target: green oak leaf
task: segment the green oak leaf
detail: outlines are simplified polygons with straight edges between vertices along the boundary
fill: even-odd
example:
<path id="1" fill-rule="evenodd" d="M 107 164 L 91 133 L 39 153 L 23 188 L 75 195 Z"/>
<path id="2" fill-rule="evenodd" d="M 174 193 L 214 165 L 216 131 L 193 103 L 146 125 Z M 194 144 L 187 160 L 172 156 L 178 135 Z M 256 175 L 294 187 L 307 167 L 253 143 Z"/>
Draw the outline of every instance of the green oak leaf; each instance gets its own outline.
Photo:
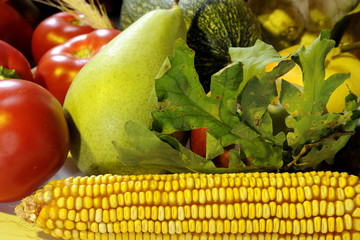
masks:
<path id="1" fill-rule="evenodd" d="M 121 148 L 115 141 L 113 143 L 124 166 L 129 166 L 134 167 L 139 166 L 151 168 L 158 168 L 160 173 L 162 169 L 171 172 L 204 172 L 202 169 L 207 167 L 214 168 L 212 161 L 200 157 L 188 150 L 192 153 L 185 155 L 179 152 L 181 144 L 175 139 L 167 136 L 167 142 L 162 140 L 155 132 L 151 131 L 147 127 L 132 121 L 128 121 L 125 125 L 125 129 L 131 141 L 138 149 L 129 149 Z M 173 148 L 174 144 L 177 148 Z M 173 147 L 170 143 L 173 143 Z"/>
<path id="2" fill-rule="evenodd" d="M 279 62 L 287 58 L 288 56 L 281 57 L 277 51 L 270 45 L 260 40 L 257 40 L 254 45 L 255 46 L 249 47 L 230 47 L 229 52 L 232 62 L 239 62 L 243 63 L 243 73 L 244 71 L 243 78 L 243 82 L 239 88 L 239 93 L 241 93 L 246 85 L 248 81 L 259 74 L 259 72 L 263 72 L 267 64 L 274 62 Z"/>
<path id="3" fill-rule="evenodd" d="M 330 161 L 341 148 L 345 145 L 349 138 L 349 132 L 353 131 L 356 125 L 358 118 L 356 107 L 356 97 L 348 98 L 346 105 L 347 113 L 325 113 L 326 105 L 333 91 L 349 77 L 349 74 L 334 74 L 325 80 L 325 68 L 324 64 L 326 56 L 334 46 L 335 42 L 329 39 L 329 31 L 325 30 L 320 35 L 306 50 L 302 45 L 291 58 L 302 68 L 304 88 L 301 90 L 286 81 L 282 81 L 280 101 L 289 114 L 285 121 L 287 127 L 292 130 L 287 134 L 287 143 L 289 150 L 293 156 L 293 160 L 289 159 L 286 163 L 288 166 L 295 165 L 294 169 L 305 169 L 310 167 L 314 168 L 320 163 L 325 160 Z"/>
<path id="4" fill-rule="evenodd" d="M 216 168 L 214 164 L 211 160 L 201 157 L 194 153 L 189 149 L 181 145 L 179 141 L 172 137 L 167 135 L 160 135 L 157 133 L 142 125 L 132 121 L 128 121 L 125 125 L 125 129 L 131 141 L 138 149 L 128 149 L 120 147 L 114 140 L 113 144 L 120 158 L 119 159 L 124 167 L 138 167 L 147 168 L 152 170 L 157 169 L 159 173 L 163 173 L 164 171 L 173 173 L 190 172 L 215 173 L 228 173 L 242 171 L 258 171 L 262 169 L 258 168 L 250 167 L 244 165 L 239 159 L 231 161 L 229 168 Z"/>
<path id="5" fill-rule="evenodd" d="M 296 64 L 290 60 L 285 60 L 288 56 L 281 57 L 277 51 L 270 45 L 258 39 L 253 47 L 234 47 L 229 49 L 229 51 L 232 61 L 238 61 L 243 63 L 243 77 L 244 79 L 239 89 L 239 97 L 238 101 L 243 109 L 241 118 L 248 123 L 266 138 L 276 142 L 281 145 L 285 138 L 282 134 L 273 137 L 272 120 L 267 108 L 277 94 L 275 83 L 274 81 L 292 69 Z M 270 72 L 265 72 L 265 67 L 271 62 L 280 62 L 279 65 Z M 252 84 L 247 84 L 250 80 Z"/>
<path id="6" fill-rule="evenodd" d="M 249 124 L 266 138 L 269 139 L 273 139 L 272 122 L 268 109 L 269 105 L 277 95 L 277 93 L 275 81 L 280 77 L 292 69 L 295 65 L 294 61 L 288 60 L 284 60 L 275 68 L 270 72 L 265 72 L 264 70 L 260 70 L 258 74 L 252 78 L 250 82 L 245 87 L 243 91 L 240 95 L 239 100 L 242 110 L 241 119 Z"/>
<path id="7" fill-rule="evenodd" d="M 208 159 L 212 159 L 221 154 L 224 152 L 224 148 L 223 147 L 218 140 L 214 137 L 208 132 L 206 132 L 206 150 L 207 148 L 206 154 L 206 158 Z"/>
<path id="8" fill-rule="evenodd" d="M 167 107 L 153 112 L 153 129 L 164 134 L 170 134 L 178 130 L 189 130 L 203 127 L 208 128 L 209 133 L 216 138 L 224 137 L 230 132 L 233 126 L 237 124 L 238 120 L 236 106 L 237 90 L 242 78 L 242 69 L 241 64 L 235 63 L 212 76 L 211 91 L 211 95 L 207 96 L 199 81 L 194 66 L 194 52 L 188 47 L 184 41 L 180 39 L 175 43 L 174 56 L 168 58 L 167 62 L 160 71 L 167 70 L 156 81 L 155 86 L 158 99 L 162 103 Z"/>
<path id="9" fill-rule="evenodd" d="M 357 98 L 354 94 L 350 93 L 346 98 L 346 104 L 347 113 L 341 116 L 339 120 L 346 124 L 339 125 L 338 131 L 333 132 L 323 139 L 315 144 L 307 154 L 301 158 L 294 168 L 296 170 L 304 170 L 307 168 L 311 167 L 315 169 L 322 161 L 327 161 L 330 165 L 333 159 L 338 151 L 344 147 L 353 133 L 356 126 L 358 122 L 360 116 L 360 112 L 357 108 Z"/>
<path id="10" fill-rule="evenodd" d="M 317 141 L 331 133 L 336 126 L 341 123 L 341 114 L 323 114 L 330 96 L 333 91 L 348 78 L 349 74 L 335 74 L 325 80 L 325 69 L 324 62 L 326 56 L 334 45 L 334 41 L 329 39 L 329 31 L 324 31 L 308 48 L 302 47 L 291 57 L 301 67 L 303 74 L 303 81 L 304 87 L 302 92 L 298 89 L 285 81 L 282 82 L 280 101 L 290 115 L 286 120 L 287 127 L 294 130 L 287 134 L 288 145 L 293 149 L 294 153 L 298 152 L 304 144 L 311 142 Z"/>
<path id="11" fill-rule="evenodd" d="M 165 62 L 156 81 L 156 90 L 158 98 L 163 108 L 153 112 L 153 130 L 164 134 L 168 134 L 180 130 L 189 130 L 199 128 L 207 128 L 209 133 L 212 137 L 212 150 L 207 149 L 207 157 L 219 155 L 218 142 L 224 147 L 237 143 L 246 160 L 252 159 L 252 165 L 258 167 L 267 167 L 271 169 L 279 169 L 282 164 L 281 148 L 277 146 L 273 147 L 273 142 L 265 140 L 265 136 L 272 140 L 272 121 L 267 111 L 267 107 L 277 94 L 275 83 L 276 79 L 287 72 L 295 65 L 292 61 L 284 61 L 270 72 L 265 72 L 265 67 L 254 75 L 243 88 L 243 92 L 240 92 L 244 102 L 242 111 L 237 108 L 240 88 L 244 78 L 242 63 L 236 61 L 212 76 L 210 96 L 207 96 L 201 86 L 194 68 L 194 52 L 183 41 L 179 40 L 175 44 L 173 57 L 169 57 Z M 263 44 L 258 44 L 259 48 L 257 52 L 266 51 Z M 247 136 L 256 135 L 255 140 Z M 278 53 L 276 61 L 281 61 Z M 248 134 L 243 135 L 243 131 L 247 130 Z M 257 49 L 248 48 L 249 52 Z M 250 59 L 259 57 L 257 55 Z M 262 135 L 260 131 L 267 134 Z M 234 54 L 237 49 L 233 49 Z M 246 54 L 246 50 L 241 49 Z"/>
<path id="12" fill-rule="evenodd" d="M 280 169 L 283 164 L 282 157 L 281 146 L 277 146 L 272 142 L 266 141 L 260 134 L 255 131 L 245 123 L 240 121 L 232 130 L 232 133 L 238 137 L 234 141 L 235 144 L 239 144 L 240 148 L 245 155 L 247 162 L 251 161 L 251 165 L 257 166 L 263 168 L 270 170 Z"/>

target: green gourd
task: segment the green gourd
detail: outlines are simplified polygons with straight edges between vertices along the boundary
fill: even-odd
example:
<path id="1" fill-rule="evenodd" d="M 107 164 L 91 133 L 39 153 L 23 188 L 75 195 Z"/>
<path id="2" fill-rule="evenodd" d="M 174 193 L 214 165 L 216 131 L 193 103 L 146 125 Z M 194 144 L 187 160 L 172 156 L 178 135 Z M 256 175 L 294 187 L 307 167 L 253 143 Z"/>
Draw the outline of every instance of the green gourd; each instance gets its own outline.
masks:
<path id="1" fill-rule="evenodd" d="M 261 28 L 258 19 L 244 0 L 180 0 L 178 4 L 183 12 L 188 32 L 187 35 L 187 43 L 195 52 L 195 67 L 199 75 L 200 80 L 206 91 L 210 89 L 210 81 L 211 75 L 215 73 L 230 63 L 229 47 L 245 47 L 252 46 L 256 40 L 261 38 Z M 150 1 L 136 0 L 123 0 L 120 17 L 120 28 L 125 29 L 134 21 L 147 12 L 157 8 L 164 8 L 168 7 L 172 4 L 172 0 L 154 0 Z"/>
<path id="2" fill-rule="evenodd" d="M 157 107 L 157 100 L 154 94 L 155 78 L 167 56 L 172 55 L 175 40 L 179 38 L 186 39 L 186 28 L 181 9 L 176 4 L 170 9 L 161 9 L 151 11 L 140 18 L 123 31 L 94 56 L 81 70 L 75 78 L 69 89 L 64 102 L 64 110 L 69 126 L 71 138 L 71 154 L 81 171 L 88 175 L 93 174 L 115 173 L 124 174 L 134 174 L 158 172 L 157 169 L 148 169 L 125 167 L 119 161 L 113 140 L 122 148 L 129 149 L 135 149 L 125 131 L 124 124 L 129 121 L 134 121 L 150 128 L 152 120 L 150 113 Z"/>

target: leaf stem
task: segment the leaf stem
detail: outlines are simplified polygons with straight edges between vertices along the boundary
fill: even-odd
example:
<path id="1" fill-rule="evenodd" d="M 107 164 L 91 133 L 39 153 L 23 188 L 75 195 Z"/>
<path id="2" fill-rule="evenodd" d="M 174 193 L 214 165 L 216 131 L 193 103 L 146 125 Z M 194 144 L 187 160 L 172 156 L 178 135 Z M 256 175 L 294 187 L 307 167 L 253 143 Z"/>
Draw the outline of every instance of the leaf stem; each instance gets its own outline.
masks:
<path id="1" fill-rule="evenodd" d="M 358 42 L 348 43 L 346 43 L 342 44 L 335 48 L 333 53 L 332 54 L 333 58 L 334 57 L 343 53 L 355 50 L 359 50 L 360 48 L 360 41 L 356 41 Z"/>
<path id="2" fill-rule="evenodd" d="M 340 48 L 342 52 L 346 52 L 354 50 L 356 50 L 360 49 L 360 41 L 357 41 L 357 42 L 346 44 L 344 44 L 340 45 Z"/>
<path id="3" fill-rule="evenodd" d="M 298 155 L 294 156 L 293 160 L 286 165 L 286 169 L 291 169 L 289 168 L 293 165 L 297 165 L 297 163 L 302 156 L 306 154 L 308 150 L 323 143 L 328 140 L 332 139 L 337 138 L 348 135 L 354 135 L 355 133 L 355 131 L 347 131 L 343 132 L 337 132 L 333 133 L 326 137 L 318 141 L 313 143 L 305 144 Z"/>

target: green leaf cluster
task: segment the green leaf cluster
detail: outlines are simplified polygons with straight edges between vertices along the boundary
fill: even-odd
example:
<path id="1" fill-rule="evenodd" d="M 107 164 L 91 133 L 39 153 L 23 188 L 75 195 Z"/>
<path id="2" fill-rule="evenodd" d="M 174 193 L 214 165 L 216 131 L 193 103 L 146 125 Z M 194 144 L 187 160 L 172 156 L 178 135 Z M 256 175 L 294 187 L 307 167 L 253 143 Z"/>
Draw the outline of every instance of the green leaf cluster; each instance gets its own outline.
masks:
<path id="1" fill-rule="evenodd" d="M 284 171 L 314 169 L 324 161 L 331 162 L 335 155 L 347 142 L 354 130 L 360 115 L 356 106 L 356 96 L 349 92 L 345 113 L 327 113 L 325 107 L 331 93 L 350 75 L 346 74 L 335 74 L 328 79 L 324 79 L 325 75 L 324 62 L 326 56 L 334 45 L 334 41 L 329 39 L 329 31 L 325 31 L 306 49 L 302 46 L 291 58 L 281 57 L 272 46 L 258 40 L 253 47 L 239 48 L 229 48 L 232 63 L 212 76 L 210 93 L 206 93 L 200 83 L 199 76 L 194 67 L 195 52 L 187 46 L 183 40 L 176 41 L 174 48 L 174 56 L 168 57 L 158 75 L 155 88 L 160 108 L 152 113 L 153 119 L 152 130 L 133 122 L 128 122 L 125 127 L 130 139 L 138 149 L 137 151 L 124 149 L 114 144 L 122 160 L 124 166 L 140 166 L 175 172 L 195 172 L 214 173 L 252 171 Z M 169 135 L 177 131 L 187 131 L 198 128 L 207 128 L 207 157 L 203 159 Z M 281 82 L 280 102 L 274 105 L 273 100 L 277 96 L 276 81 L 293 68 L 297 63 L 302 69 L 304 86 L 303 90 L 285 81 Z M 216 168 L 211 159 L 221 154 L 226 146 L 235 146 L 230 152 L 229 168 Z M 264 70 L 269 62 L 280 62 L 271 72 Z"/>

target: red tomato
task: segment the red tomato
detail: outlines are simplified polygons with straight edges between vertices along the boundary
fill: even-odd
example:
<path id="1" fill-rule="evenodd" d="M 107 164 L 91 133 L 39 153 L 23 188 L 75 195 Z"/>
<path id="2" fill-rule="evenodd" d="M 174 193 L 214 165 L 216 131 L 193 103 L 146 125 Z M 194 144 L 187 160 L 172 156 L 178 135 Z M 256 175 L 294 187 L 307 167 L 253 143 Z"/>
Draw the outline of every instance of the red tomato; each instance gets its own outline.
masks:
<path id="1" fill-rule="evenodd" d="M 229 155 L 229 150 L 231 149 L 225 148 L 224 151 L 224 153 L 216 157 L 212 160 L 215 166 L 219 168 L 228 168 L 229 166 L 229 160 L 230 156 Z"/>
<path id="2" fill-rule="evenodd" d="M 18 11 L 11 6 L 6 3 L 6 1 L 0 1 L 0 39 L 8 43 L 17 49 L 25 55 L 29 60 L 31 56 L 30 45 L 31 47 L 31 40 L 33 32 L 33 28 L 21 15 Z"/>
<path id="3" fill-rule="evenodd" d="M 26 79 L 24 80 L 34 81 L 33 76 L 29 62 L 21 52 L 9 44 L 5 42 L 0 40 L 0 79 L 17 78 Z"/>
<path id="4" fill-rule="evenodd" d="M 99 29 L 87 34 L 80 35 L 71 39 L 66 42 L 51 49 L 42 57 L 37 67 L 35 75 L 35 82 L 43 86 L 51 92 L 58 100 L 62 105 L 64 101 L 65 96 L 72 81 L 77 74 L 84 65 L 102 48 L 111 40 L 119 34 L 121 30 L 113 29 Z"/>
<path id="5" fill-rule="evenodd" d="M 44 20 L 36 27 L 34 32 L 32 36 L 31 47 L 33 57 L 36 63 L 38 63 L 43 55 L 50 49 L 57 45 L 61 44 L 74 37 L 82 34 L 89 33 L 95 29 L 90 26 L 85 24 L 80 21 L 72 15 L 66 12 L 60 12 L 54 14 L 50 16 Z"/>
<path id="6" fill-rule="evenodd" d="M 195 129 L 191 130 L 190 139 L 190 147 L 191 151 L 195 153 L 204 158 L 206 158 L 206 136 L 207 128 L 197 128 L 199 129 Z M 232 147 L 227 147 L 224 149 L 224 153 L 220 155 L 213 159 L 212 160 L 216 167 L 223 168 L 227 168 L 229 165 L 229 150 L 233 147 L 231 146 Z"/>
<path id="7" fill-rule="evenodd" d="M 206 134 L 207 128 L 197 128 L 199 129 L 195 129 L 191 130 L 190 137 L 190 147 L 191 151 L 204 158 L 206 157 Z"/>
<path id="8" fill-rule="evenodd" d="M 51 177 L 60 169 L 67 157 L 70 143 L 69 132 L 62 108 L 58 101 L 44 88 L 32 82 L 18 79 L 9 79 L 0 81 L 0 202 L 16 201 L 30 194 Z"/>
<path id="9" fill-rule="evenodd" d="M 34 1 L 30 0 L 0 0 L 0 2 L 6 2 L 7 4 L 11 6 L 18 11 L 21 16 L 34 28 L 38 25 L 42 18 L 45 13 L 42 13 L 38 7 L 39 6 L 46 6 L 49 8 L 51 7 L 45 4 L 35 4 Z M 53 8 L 54 10 L 55 12 L 55 8 Z"/>

